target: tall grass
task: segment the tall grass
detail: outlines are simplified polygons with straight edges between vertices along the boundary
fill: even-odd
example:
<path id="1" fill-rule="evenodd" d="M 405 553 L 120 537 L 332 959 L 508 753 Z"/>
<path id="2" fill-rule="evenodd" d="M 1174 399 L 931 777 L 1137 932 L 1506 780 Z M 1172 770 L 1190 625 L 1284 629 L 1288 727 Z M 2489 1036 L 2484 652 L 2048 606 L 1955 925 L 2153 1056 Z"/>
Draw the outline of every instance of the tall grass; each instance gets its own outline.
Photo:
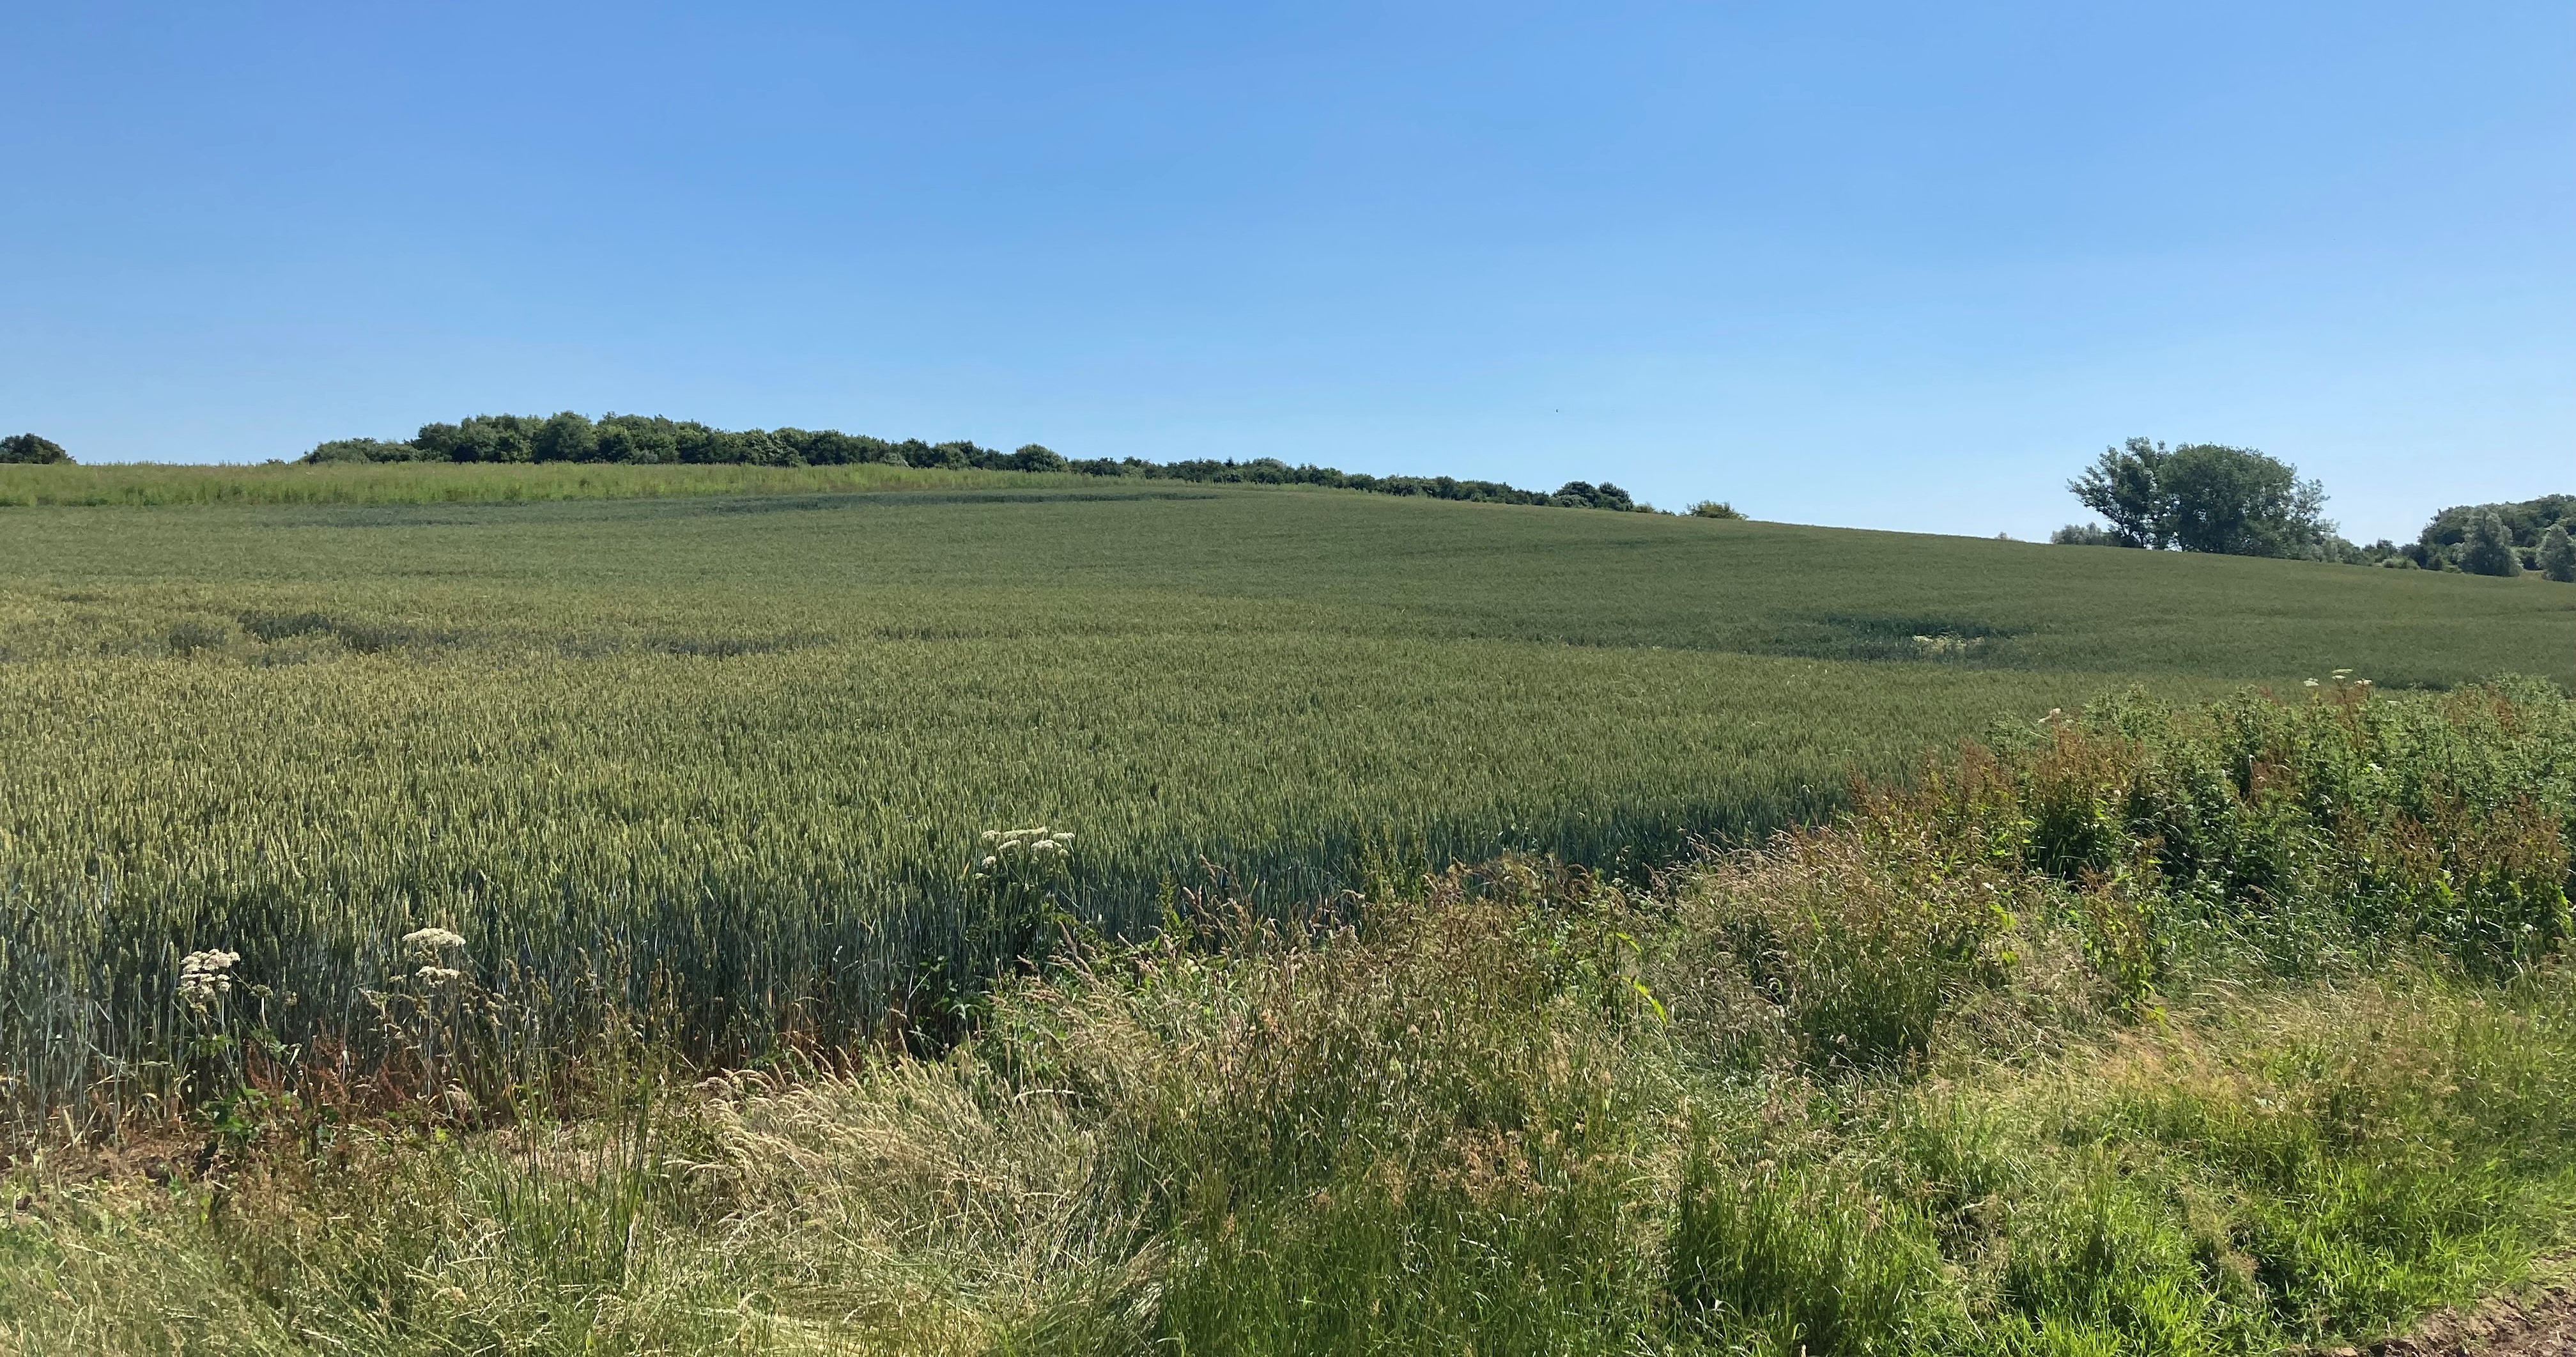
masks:
<path id="1" fill-rule="evenodd" d="M 28 1351 L 1099 1352 L 2254 1353 L 2367 1339 L 2517 1277 L 2576 1222 L 2576 984 L 2558 940 L 2458 919 L 2545 921 L 2565 910 L 2567 698 L 2510 684 L 2449 695 L 2164 707 L 2124 698 L 1862 801 L 1842 820 L 1683 867 L 1643 891 L 1535 859 L 1370 881 L 1364 898 L 1298 922 L 1214 897 L 1175 901 L 1175 926 L 1148 941 L 1113 943 L 1066 919 L 1051 961 L 1000 980 L 953 1052 L 731 1075 L 690 1093 L 652 1075 L 644 1046 L 606 1062 L 587 1117 L 470 1134 L 284 1112 L 216 1148 L 212 1184 L 21 1170 L 28 1202 L 0 1231 L 0 1338 Z M 2432 824 L 2475 831 L 2405 873 L 2407 907 L 2337 908 L 2392 850 Z M 2367 806 L 2347 802 L 2351 777 L 2387 778 Z"/>

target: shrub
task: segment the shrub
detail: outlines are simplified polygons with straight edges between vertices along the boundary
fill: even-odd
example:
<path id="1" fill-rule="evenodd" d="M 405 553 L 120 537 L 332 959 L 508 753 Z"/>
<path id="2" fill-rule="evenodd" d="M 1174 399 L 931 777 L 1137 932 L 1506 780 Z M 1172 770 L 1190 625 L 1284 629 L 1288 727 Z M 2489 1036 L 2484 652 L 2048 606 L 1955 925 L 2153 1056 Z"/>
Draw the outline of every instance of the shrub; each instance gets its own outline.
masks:
<path id="1" fill-rule="evenodd" d="M 1067 459 L 1040 444 L 1031 443 L 1018 448 L 1007 460 L 1008 469 L 1026 472 L 1060 472 L 1068 469 Z"/>
<path id="2" fill-rule="evenodd" d="M 1723 520 L 1744 520 L 1747 516 L 1735 510 L 1726 502 L 1703 500 L 1690 505 L 1688 510 L 1689 516 Z"/>
<path id="3" fill-rule="evenodd" d="M 2492 576 L 2517 576 L 2523 573 L 2523 565 L 2509 531 L 2500 514 L 2491 507 L 2478 512 L 2472 522 L 2467 536 L 2458 550 L 2458 562 L 2462 570 L 2468 573 Z"/>
<path id="4" fill-rule="evenodd" d="M 408 443 L 400 443 L 372 438 L 355 438 L 329 441 L 319 444 L 303 456 L 302 461 L 313 464 L 372 462 L 396 462 L 430 460 L 430 455 Z"/>
<path id="5" fill-rule="evenodd" d="M 55 464 L 68 463 L 73 460 L 60 445 L 33 433 L 23 433 L 0 438 L 0 463 L 27 464 Z"/>
<path id="6" fill-rule="evenodd" d="M 2545 577 L 2555 582 L 2576 582 L 2576 539 L 2572 541 L 2565 522 L 2554 523 L 2543 536 L 2539 546 L 2538 567 Z"/>

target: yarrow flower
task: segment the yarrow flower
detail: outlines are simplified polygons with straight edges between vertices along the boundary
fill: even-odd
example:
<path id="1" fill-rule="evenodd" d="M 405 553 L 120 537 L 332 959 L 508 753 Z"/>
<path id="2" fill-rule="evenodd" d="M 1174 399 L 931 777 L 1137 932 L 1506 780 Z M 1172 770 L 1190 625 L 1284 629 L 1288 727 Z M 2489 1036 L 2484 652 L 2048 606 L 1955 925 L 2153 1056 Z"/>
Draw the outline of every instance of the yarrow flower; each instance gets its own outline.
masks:
<path id="1" fill-rule="evenodd" d="M 982 832 L 980 842 L 992 850 L 974 860 L 971 875 L 975 880 L 989 880 L 995 873 L 1009 869 L 1011 863 L 1024 860 L 1033 865 L 1062 861 L 1074 839 L 1072 832 L 1055 830 L 1042 825 L 1034 828 Z"/>
<path id="2" fill-rule="evenodd" d="M 404 935 L 400 942 L 418 965 L 413 975 L 414 979 L 434 987 L 452 983 L 462 978 L 463 972 L 448 964 L 451 960 L 462 961 L 464 940 L 459 934 L 441 927 L 428 926 Z"/>
<path id="3" fill-rule="evenodd" d="M 422 928 L 406 935 L 400 940 L 404 946 L 430 952 L 434 952 L 448 948 L 462 947 L 465 941 L 460 935 L 443 928 L 432 926 Z"/>
<path id="4" fill-rule="evenodd" d="M 237 953 L 216 948 L 189 953 L 180 962 L 179 991 L 182 997 L 193 1004 L 202 1005 L 228 992 L 235 981 L 230 969 L 241 959 Z"/>

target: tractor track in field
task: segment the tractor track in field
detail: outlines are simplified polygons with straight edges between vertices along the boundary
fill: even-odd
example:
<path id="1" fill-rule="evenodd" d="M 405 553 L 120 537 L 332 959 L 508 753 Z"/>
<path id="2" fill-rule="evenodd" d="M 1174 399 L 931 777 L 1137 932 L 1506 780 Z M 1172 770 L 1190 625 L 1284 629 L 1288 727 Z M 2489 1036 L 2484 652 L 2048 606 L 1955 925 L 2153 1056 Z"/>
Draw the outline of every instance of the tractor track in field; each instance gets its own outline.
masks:
<path id="1" fill-rule="evenodd" d="M 2470 1306 L 2441 1311 L 2427 1317 L 2407 1333 L 2362 1346 L 2319 1350 L 2312 1357 L 2576 1357 L 2576 1280 L 2560 1267 L 2550 1283 L 2487 1299 Z"/>

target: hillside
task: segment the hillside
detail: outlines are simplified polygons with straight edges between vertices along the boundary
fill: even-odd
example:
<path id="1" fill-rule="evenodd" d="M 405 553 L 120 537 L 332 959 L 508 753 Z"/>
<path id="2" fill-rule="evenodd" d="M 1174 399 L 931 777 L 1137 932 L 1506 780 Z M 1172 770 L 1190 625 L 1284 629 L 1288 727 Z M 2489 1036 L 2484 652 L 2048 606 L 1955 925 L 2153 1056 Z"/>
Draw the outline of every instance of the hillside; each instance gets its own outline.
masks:
<path id="1" fill-rule="evenodd" d="M 1083 836 L 1072 882 L 1102 927 L 1145 928 L 1173 891 L 1213 882 L 1284 908 L 1358 883 L 1371 863 L 1433 865 L 1521 848 L 1604 866 L 1645 866 L 1827 812 L 1852 775 L 1897 776 L 1931 751 L 2138 683 L 2175 697 L 2352 671 L 2383 683 L 2443 685 L 2511 669 L 2570 679 L 2576 591 L 2547 583 L 1282 489 L 1059 489 L 434 505 L 15 508 L 0 522 L 0 724 L 14 751 L 0 782 L 0 869 L 19 882 L 10 929 L 72 955 L 173 956 L 211 944 L 266 954 L 305 994 L 349 994 L 386 938 L 438 922 L 546 967 L 577 965 L 606 939 L 680 987 L 704 1042 L 756 1048 L 782 1019 L 862 1026 L 925 957 L 976 968 L 1010 942 L 973 934 L 969 863 L 983 831 L 1042 823 Z M 113 973 L 8 972 L 21 1011 L 104 1002 Z M 63 1034 L 20 1028 L 11 1039 L 62 1050 Z"/>
<path id="2" fill-rule="evenodd" d="M 2446 685 L 2507 668 L 2576 679 L 2576 593 L 2546 583 L 1823 528 L 1438 503 L 1314 490 L 1085 483 L 1084 478 L 897 469 L 391 467 L 210 468 L 202 486 L 137 475 L 132 493 L 212 500 L 196 512 L 15 511 L 0 565 L 20 585 L 80 580 L 333 589 L 347 599 L 429 616 L 445 607 L 440 590 L 466 577 L 499 590 L 573 585 L 724 590 L 722 611 L 696 613 L 700 625 L 750 637 L 782 625 L 810 625 L 843 640 L 876 633 L 880 614 L 912 615 L 914 589 L 1070 590 L 1084 605 L 975 624 L 980 634 L 1131 629 L 1114 598 L 1242 599 L 1332 612 L 1283 629 L 1961 664 L 1967 667 L 2186 675 L 2279 683 L 2347 667 L 2385 684 Z M 234 498 L 309 496 L 364 504 L 231 505 Z M 581 610 L 613 628 L 620 608 Z M 0 474 L 0 496 L 26 492 Z M 85 493 L 123 494 L 103 480 Z"/>
<path id="3" fill-rule="evenodd" d="M 2447 687 L 2502 669 L 2569 678 L 2576 586 L 2502 579 L 1275 488 L 920 479 L 785 483 L 635 467 L 610 480 L 370 467 L 328 485 L 362 503 L 203 502 L 0 509 L 0 1139 L 45 1148 L 12 1166 L 0 1245 L 0 1346 L 36 1351 L 1516 1351 L 2246 1353 L 2363 1338 L 2514 1279 L 2569 1227 L 2576 1022 L 2563 955 L 2576 707 L 2544 683 Z M 1758 852 L 1693 854 L 1802 823 Z"/>

